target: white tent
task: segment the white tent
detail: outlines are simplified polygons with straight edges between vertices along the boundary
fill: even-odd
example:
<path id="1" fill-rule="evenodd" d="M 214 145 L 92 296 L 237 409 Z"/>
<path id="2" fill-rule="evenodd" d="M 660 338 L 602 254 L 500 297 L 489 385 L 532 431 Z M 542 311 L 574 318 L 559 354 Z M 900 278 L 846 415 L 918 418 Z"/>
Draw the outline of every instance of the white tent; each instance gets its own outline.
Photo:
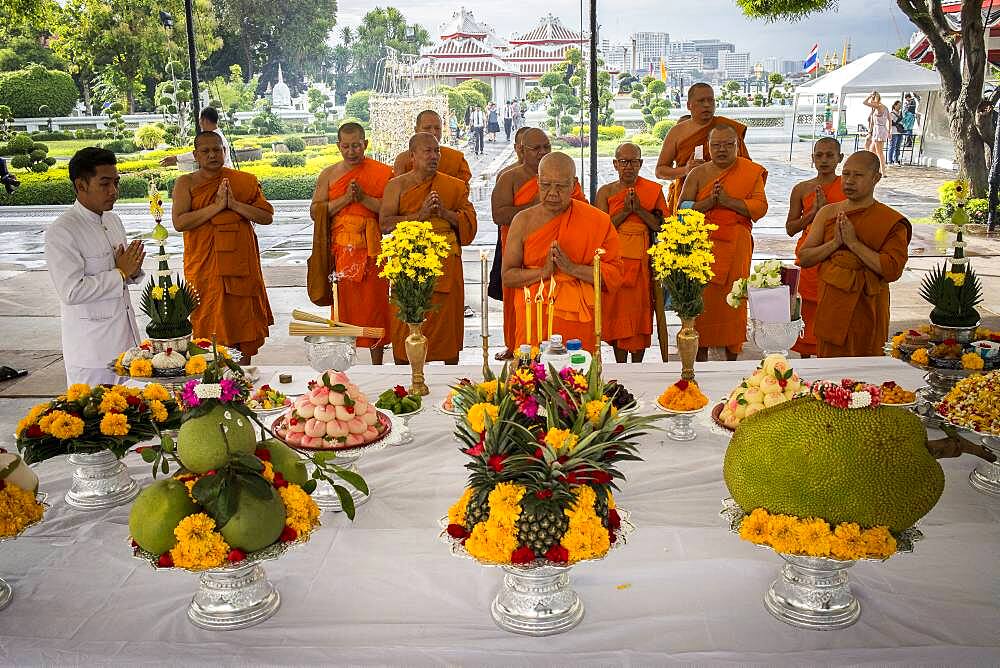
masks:
<path id="1" fill-rule="evenodd" d="M 811 97 L 813 101 L 813 119 L 815 117 L 817 95 L 836 95 L 838 99 L 838 117 L 843 111 L 845 96 L 852 94 L 866 94 L 876 89 L 884 96 L 909 92 L 919 92 L 938 91 L 941 86 L 938 73 L 885 52 L 874 52 L 866 55 L 825 75 L 798 87 L 794 92 L 793 115 L 789 160 L 795 139 L 795 125 L 800 97 Z"/>

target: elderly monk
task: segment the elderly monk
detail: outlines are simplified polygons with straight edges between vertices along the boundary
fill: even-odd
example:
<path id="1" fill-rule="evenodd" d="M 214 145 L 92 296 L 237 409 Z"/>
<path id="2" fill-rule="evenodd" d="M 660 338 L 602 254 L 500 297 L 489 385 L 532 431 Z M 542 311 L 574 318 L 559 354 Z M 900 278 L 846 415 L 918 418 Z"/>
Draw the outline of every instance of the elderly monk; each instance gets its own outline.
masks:
<path id="1" fill-rule="evenodd" d="M 619 234 L 622 262 L 622 283 L 617 291 L 609 295 L 603 313 L 603 336 L 613 345 L 616 362 L 627 362 L 630 353 L 632 362 L 641 362 L 651 342 L 653 311 L 653 294 L 648 251 L 652 235 L 659 231 L 666 206 L 661 185 L 638 176 L 642 165 L 641 149 L 633 143 L 624 143 L 616 150 L 613 165 L 619 176 L 619 180 L 602 186 L 596 197 L 596 206 L 610 215 L 612 222 Z"/>
<path id="2" fill-rule="evenodd" d="M 810 226 L 818 212 L 827 204 L 843 201 L 846 197 L 842 189 L 841 178 L 835 171 L 843 158 L 839 141 L 831 137 L 823 137 L 813 145 L 812 162 L 817 173 L 815 177 L 796 184 L 791 191 L 789 209 L 786 222 L 786 231 L 791 238 L 802 232 L 796 244 L 796 264 L 800 264 L 799 253 L 806 240 Z M 818 284 L 817 267 L 801 269 L 798 290 L 802 301 L 801 310 L 805 329 L 792 348 L 804 358 L 817 355 L 817 346 L 814 331 Z"/>
<path id="3" fill-rule="evenodd" d="M 705 214 L 707 222 L 719 226 L 711 235 L 715 260 L 712 266 L 714 276 L 703 291 L 704 310 L 695 323 L 699 336 L 698 361 L 706 361 L 709 347 L 724 347 L 727 360 L 736 360 L 746 338 L 747 312 L 746 300 L 735 310 L 727 304 L 726 297 L 736 279 L 749 277 L 753 243 L 751 226 L 767 212 L 768 204 L 764 190 L 767 172 L 762 166 L 738 155 L 740 143 L 737 132 L 726 124 L 711 130 L 709 141 L 712 160 L 693 169 L 684 182 L 681 201 L 693 201 L 692 208 Z"/>
<path id="4" fill-rule="evenodd" d="M 424 324 L 423 332 L 428 338 L 427 361 L 441 360 L 448 364 L 457 364 L 464 337 L 464 282 L 461 258 L 461 247 L 470 244 L 476 234 L 477 224 L 475 209 L 468 199 L 469 191 L 465 182 L 437 171 L 441 155 L 439 143 L 432 133 L 417 133 L 410 139 L 410 150 L 413 169 L 389 181 L 384 193 L 380 215 L 381 230 L 390 234 L 399 222 L 407 220 L 430 221 L 435 232 L 446 237 L 451 247 L 451 255 L 444 261 L 444 275 L 438 278 L 432 300 L 434 307 Z M 409 330 L 394 314 L 391 332 L 394 358 L 397 364 L 408 363 L 404 343 Z"/>
<path id="5" fill-rule="evenodd" d="M 908 257 L 907 247 L 911 236 L 911 224 L 902 214 L 874 199 L 873 190 L 881 177 L 879 157 L 868 151 L 858 151 L 848 158 L 842 170 L 842 188 L 847 200 L 824 206 L 817 215 L 798 256 L 803 267 L 819 266 L 818 301 L 814 330 L 817 341 L 819 357 L 880 356 L 888 336 L 890 295 L 889 283 L 900 278 Z"/>
<path id="6" fill-rule="evenodd" d="M 528 331 L 523 290 L 528 289 L 535 314 L 534 298 L 540 289 L 544 290 L 543 320 L 548 321 L 548 300 L 553 281 L 555 286 L 552 334 L 562 334 L 564 340 L 580 339 L 585 349 L 595 353 L 593 262 L 596 249 L 605 249 L 601 264 L 602 290 L 611 293 L 621 284 L 621 267 L 618 235 L 607 213 L 573 198 L 573 190 L 577 187 L 574 162 L 567 154 L 551 153 L 539 162 L 537 179 L 541 202 L 516 214 L 511 222 L 503 264 L 503 285 L 521 295 L 520 308 L 515 309 L 516 330 L 515 340 L 520 343 L 539 343 L 537 322 L 532 323 L 533 332 Z M 548 333 L 546 324 L 542 326 L 543 337 Z"/>
<path id="7" fill-rule="evenodd" d="M 515 153 L 516 161 L 513 163 L 502 168 L 497 174 L 496 181 L 505 173 L 520 166 L 523 162 L 523 144 L 522 137 L 525 132 L 531 128 L 523 126 L 515 130 L 513 148 Z"/>
<path id="8" fill-rule="evenodd" d="M 356 123 L 346 123 L 338 129 L 338 147 L 343 159 L 322 171 L 318 178 L 309 213 L 317 225 L 325 219 L 331 220 L 329 245 L 331 261 L 329 265 L 338 277 L 339 321 L 355 325 L 389 329 L 388 282 L 379 275 L 376 259 L 381 249 L 381 233 L 378 217 L 383 192 L 392 175 L 392 167 L 364 156 L 368 145 L 363 127 Z M 381 364 L 383 360 L 383 343 L 389 339 L 359 337 L 356 345 L 370 348 L 373 364 Z"/>
<path id="9" fill-rule="evenodd" d="M 713 128 L 725 126 L 735 129 L 739 141 L 738 156 L 750 158 L 744 140 L 747 129 L 743 124 L 715 114 L 715 101 L 713 88 L 707 83 L 697 83 L 688 88 L 687 107 L 690 112 L 689 119 L 678 122 L 667 134 L 664 139 L 655 172 L 656 178 L 673 180 L 668 191 L 666 216 L 672 215 L 677 208 L 684 179 L 695 167 L 711 159 L 711 148 L 709 144 L 709 134 Z M 700 147 L 702 155 L 697 155 Z"/>
<path id="10" fill-rule="evenodd" d="M 221 137 L 214 132 L 203 132 L 195 138 L 194 157 L 199 166 L 199 171 L 179 176 L 173 190 L 172 218 L 175 229 L 183 233 L 185 279 L 199 293 L 200 303 L 191 316 L 194 337 L 217 338 L 218 343 L 238 349 L 243 353 L 242 363 L 247 365 L 263 344 L 273 320 L 261 269 L 259 245 L 252 224 L 269 225 L 272 221 L 273 207 L 266 199 L 256 178 L 252 174 L 223 167 L 225 150 Z"/>
<path id="11" fill-rule="evenodd" d="M 468 184 L 472 176 L 470 168 L 462 152 L 440 144 L 442 136 L 442 120 L 438 113 L 432 110 L 424 110 L 417 115 L 415 125 L 415 133 L 430 133 L 438 140 L 440 151 L 440 158 L 437 171 L 441 173 L 461 180 Z M 413 162 L 410 149 L 399 153 L 394 162 L 393 169 L 395 177 L 402 175 L 413 169 Z"/>

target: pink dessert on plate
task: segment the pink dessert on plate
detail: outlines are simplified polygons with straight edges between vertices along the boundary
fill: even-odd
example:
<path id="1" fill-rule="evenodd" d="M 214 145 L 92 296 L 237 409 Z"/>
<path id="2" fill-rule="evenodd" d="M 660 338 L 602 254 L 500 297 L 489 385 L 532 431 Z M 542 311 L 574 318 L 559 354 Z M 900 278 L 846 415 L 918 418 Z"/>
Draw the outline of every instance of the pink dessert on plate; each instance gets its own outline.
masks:
<path id="1" fill-rule="evenodd" d="M 384 436 L 388 426 L 375 407 L 345 373 L 329 370 L 309 384 L 309 392 L 297 398 L 288 413 L 283 416 L 275 426 L 275 433 L 290 446 L 311 449 L 336 449 L 358 447 L 374 442 Z"/>

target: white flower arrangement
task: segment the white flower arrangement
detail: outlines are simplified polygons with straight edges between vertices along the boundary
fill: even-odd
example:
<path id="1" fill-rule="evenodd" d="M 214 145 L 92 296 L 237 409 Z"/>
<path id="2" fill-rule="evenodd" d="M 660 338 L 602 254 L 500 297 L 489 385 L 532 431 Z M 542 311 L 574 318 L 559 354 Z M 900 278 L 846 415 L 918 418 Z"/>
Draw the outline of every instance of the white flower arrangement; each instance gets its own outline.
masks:
<path id="1" fill-rule="evenodd" d="M 222 388 L 221 384 L 213 383 L 200 383 L 194 387 L 195 395 L 200 399 L 217 399 L 221 397 L 222 393 Z"/>
<path id="2" fill-rule="evenodd" d="M 851 393 L 850 403 L 849 407 L 852 409 L 864 408 L 870 406 L 872 402 L 872 397 L 870 393 L 866 391 L 856 391 Z"/>
<path id="3" fill-rule="evenodd" d="M 727 304 L 733 308 L 738 308 L 747 297 L 749 287 L 760 288 L 774 288 L 782 286 L 782 262 L 776 258 L 757 263 L 752 270 L 749 278 L 740 278 L 733 282 L 730 293 L 726 297 Z"/>

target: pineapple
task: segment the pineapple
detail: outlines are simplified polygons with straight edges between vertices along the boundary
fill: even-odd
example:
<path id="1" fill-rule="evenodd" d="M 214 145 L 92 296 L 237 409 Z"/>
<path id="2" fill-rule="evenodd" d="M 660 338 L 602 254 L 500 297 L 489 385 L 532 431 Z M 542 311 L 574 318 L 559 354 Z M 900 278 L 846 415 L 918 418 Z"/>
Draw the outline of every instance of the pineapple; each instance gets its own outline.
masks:
<path id="1" fill-rule="evenodd" d="M 965 272 L 963 285 L 957 286 L 947 275 L 943 265 L 937 265 L 925 276 L 920 289 L 921 297 L 934 306 L 929 318 L 934 324 L 951 327 L 973 327 L 980 321 L 980 315 L 975 307 L 982 301 L 982 292 L 979 279 L 971 268 Z"/>
<path id="2" fill-rule="evenodd" d="M 485 522 L 488 518 L 490 510 L 489 505 L 489 495 L 492 490 L 492 486 L 482 488 L 475 487 L 468 503 L 466 513 L 466 529 L 471 532 L 474 527 L 481 522 Z"/>
<path id="3" fill-rule="evenodd" d="M 594 505 L 595 513 L 600 520 L 605 528 L 609 528 L 608 517 L 609 510 L 608 497 L 608 491 L 607 487 L 600 485 L 592 485 L 596 498 Z"/>
<path id="4" fill-rule="evenodd" d="M 541 558 L 553 546 L 559 544 L 569 525 L 569 517 L 565 514 L 566 504 L 563 494 L 559 500 L 554 494 L 551 498 L 540 499 L 535 493 L 526 493 L 521 503 L 521 513 L 517 523 L 518 541 L 521 545 L 529 547 Z"/>

